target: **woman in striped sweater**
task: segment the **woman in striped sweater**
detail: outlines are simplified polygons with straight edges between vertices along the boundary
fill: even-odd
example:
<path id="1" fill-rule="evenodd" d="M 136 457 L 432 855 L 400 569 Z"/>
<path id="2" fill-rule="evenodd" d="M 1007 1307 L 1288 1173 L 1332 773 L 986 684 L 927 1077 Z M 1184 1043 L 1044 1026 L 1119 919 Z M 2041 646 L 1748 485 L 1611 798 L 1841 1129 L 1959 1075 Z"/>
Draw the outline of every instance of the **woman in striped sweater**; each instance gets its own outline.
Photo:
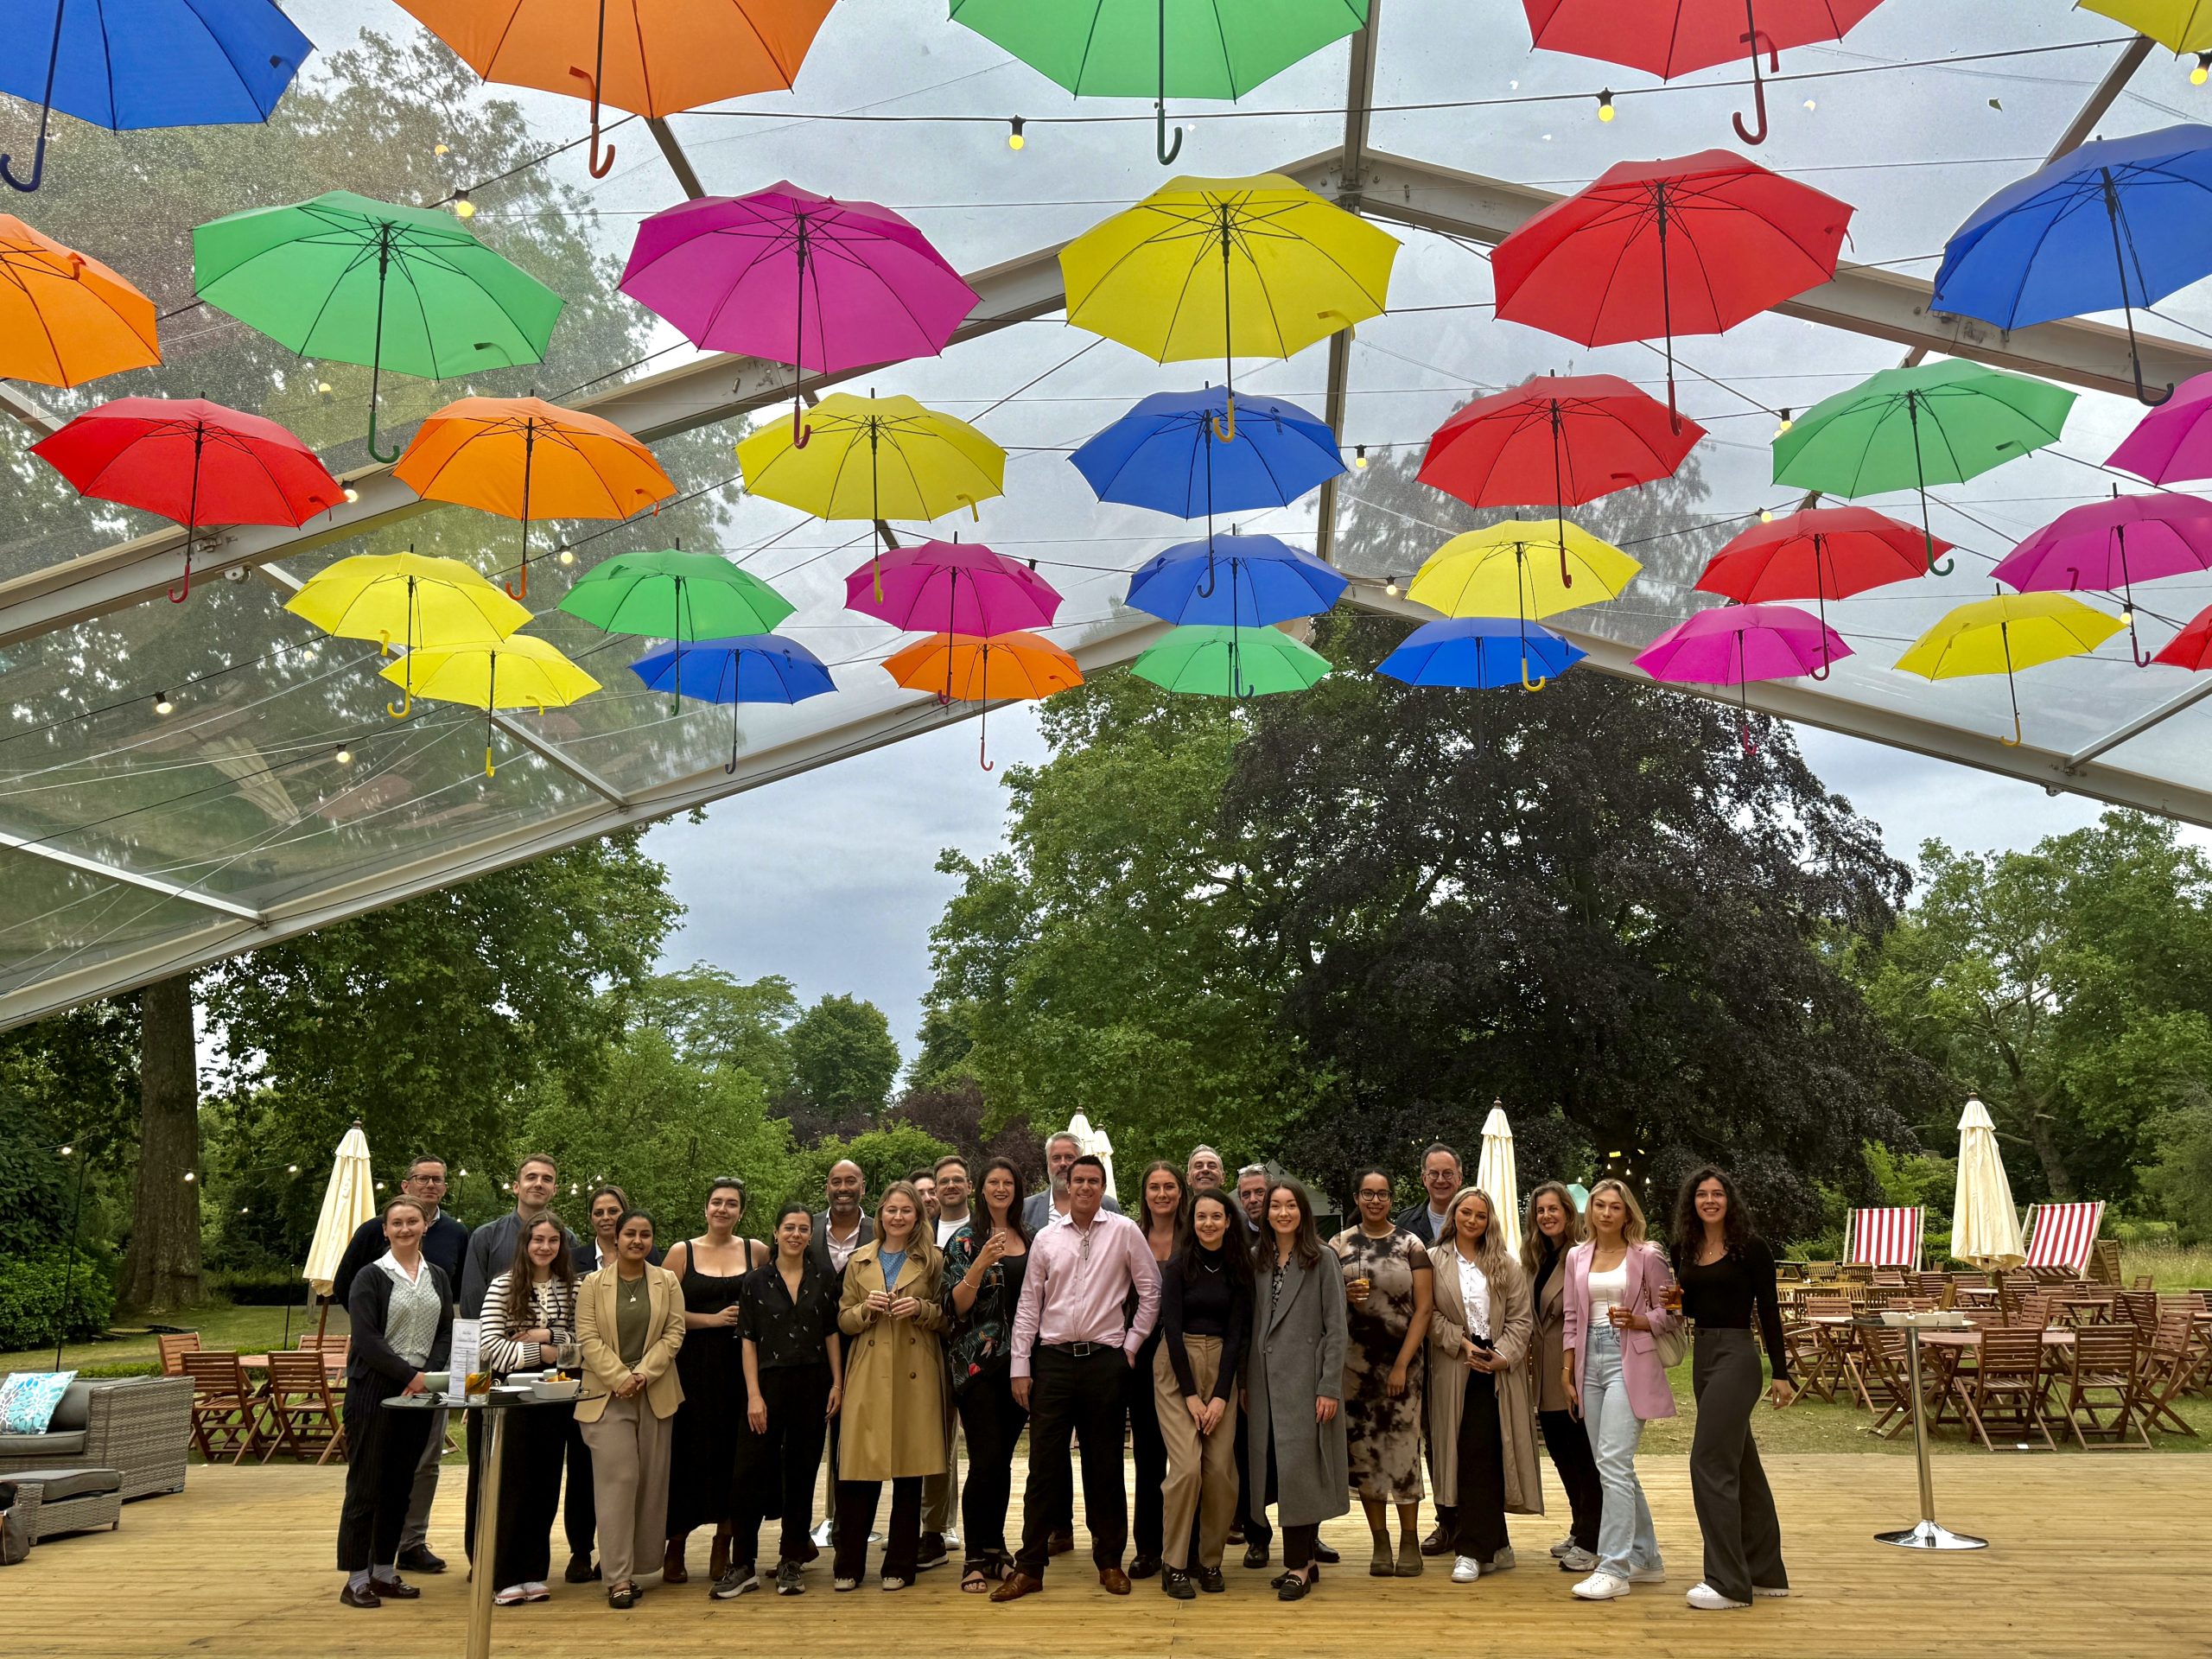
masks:
<path id="1" fill-rule="evenodd" d="M 512 1263 L 487 1288 L 480 1336 L 481 1368 L 498 1375 L 580 1364 L 575 1336 L 576 1280 L 561 1225 L 549 1214 L 537 1217 L 518 1235 Z M 507 1605 L 550 1599 L 550 1529 L 555 1518 L 573 1406 L 542 1403 L 510 1414 L 499 1493 L 497 1560 L 493 1564 L 498 1603 Z"/>

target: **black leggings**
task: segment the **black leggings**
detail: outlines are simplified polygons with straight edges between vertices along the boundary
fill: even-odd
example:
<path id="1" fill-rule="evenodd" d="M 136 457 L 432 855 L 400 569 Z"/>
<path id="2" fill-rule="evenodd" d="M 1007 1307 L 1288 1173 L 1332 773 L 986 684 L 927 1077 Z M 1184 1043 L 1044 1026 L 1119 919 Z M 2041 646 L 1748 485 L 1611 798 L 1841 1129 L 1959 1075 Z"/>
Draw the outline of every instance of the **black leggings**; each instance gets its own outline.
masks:
<path id="1" fill-rule="evenodd" d="M 550 1575 L 551 1529 L 560 1495 L 567 1442 L 573 1422 L 573 1407 L 544 1405 L 509 1412 L 505 1421 L 500 1486 L 497 1499 L 499 1527 L 493 1577 L 495 1589 L 545 1580 Z"/>
<path id="2" fill-rule="evenodd" d="M 806 1559 L 814 1490 L 824 1446 L 830 1373 L 826 1365 L 761 1370 L 758 1376 L 768 1422 L 765 1433 L 755 1433 L 747 1421 L 739 1433 L 734 1475 L 730 1559 L 734 1567 L 755 1564 L 761 1520 L 771 1512 L 780 1516 L 779 1559 L 796 1561 Z"/>
<path id="3" fill-rule="evenodd" d="M 955 1400 L 966 1440 L 969 1466 L 962 1497 L 963 1544 L 967 1566 L 980 1567 L 993 1558 L 1008 1558 L 1005 1526 L 1011 1497 L 1011 1462 L 1028 1413 L 1013 1399 L 1010 1370 L 1002 1361 L 997 1369 L 972 1376 Z"/>
<path id="4" fill-rule="evenodd" d="M 1567 1497 L 1571 1515 L 1570 1535 L 1576 1547 L 1592 1554 L 1596 1552 L 1604 1493 L 1585 1424 L 1567 1409 L 1540 1411 L 1539 1425 L 1548 1452 Z"/>
<path id="5" fill-rule="evenodd" d="M 1160 1427 L 1153 1370 L 1157 1340 L 1145 1344 L 1124 1378 L 1135 1479 L 1132 1534 L 1135 1555 L 1160 1559 L 1164 1548 L 1164 1490 L 1167 1470 L 1167 1452 Z"/>

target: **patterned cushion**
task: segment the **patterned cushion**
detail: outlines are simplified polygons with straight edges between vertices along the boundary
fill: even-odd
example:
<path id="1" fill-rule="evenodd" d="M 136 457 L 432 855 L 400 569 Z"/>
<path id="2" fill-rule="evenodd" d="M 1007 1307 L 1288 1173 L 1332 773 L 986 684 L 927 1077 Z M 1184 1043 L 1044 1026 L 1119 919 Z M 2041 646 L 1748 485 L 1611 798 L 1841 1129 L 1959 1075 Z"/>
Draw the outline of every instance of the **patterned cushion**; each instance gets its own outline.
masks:
<path id="1" fill-rule="evenodd" d="M 74 1370 L 47 1373 L 15 1373 L 0 1384 L 0 1433 L 24 1435 L 45 1434 L 56 1406 L 76 1376 Z"/>

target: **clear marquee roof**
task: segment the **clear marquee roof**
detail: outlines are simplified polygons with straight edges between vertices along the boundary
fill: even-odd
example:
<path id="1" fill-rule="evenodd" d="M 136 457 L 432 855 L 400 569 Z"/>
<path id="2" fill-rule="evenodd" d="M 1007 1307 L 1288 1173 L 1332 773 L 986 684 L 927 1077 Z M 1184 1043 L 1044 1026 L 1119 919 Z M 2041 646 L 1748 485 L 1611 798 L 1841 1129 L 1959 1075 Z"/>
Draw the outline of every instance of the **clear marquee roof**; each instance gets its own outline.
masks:
<path id="1" fill-rule="evenodd" d="M 1159 514 L 1097 504 L 1065 454 L 1143 394 L 1205 380 L 1206 365 L 1159 365 L 1062 321 L 1057 245 L 1163 183 L 1146 101 L 1074 99 L 946 16 L 943 0 L 838 0 L 792 90 L 647 123 L 608 113 L 616 164 L 592 178 L 578 101 L 478 82 L 428 111 L 366 86 L 368 30 L 412 53 L 429 37 L 390 0 L 288 0 L 319 52 L 294 95 L 357 96 L 335 151 L 293 165 L 150 168 L 136 148 L 174 135 L 106 135 L 60 119 L 45 190 L 0 206 L 121 269 L 162 308 L 167 365 L 67 392 L 1 384 L 0 1025 L 135 985 L 474 874 L 890 742 L 969 712 L 897 689 L 876 664 L 902 636 L 843 608 L 843 575 L 866 556 L 867 525 L 822 523 L 742 493 L 730 446 L 752 423 L 789 418 L 787 370 L 700 354 L 611 288 L 640 218 L 692 194 L 741 194 L 779 180 L 898 207 L 972 279 L 984 302 L 947 354 L 867 374 L 850 389 L 903 392 L 976 424 L 1009 452 L 1006 493 L 960 530 L 1038 565 L 1066 599 L 1052 635 L 1094 668 L 1141 650 L 1160 626 L 1119 603 L 1132 569 L 1193 531 Z M 2059 0 L 1890 0 L 1840 43 L 1785 52 L 1759 162 L 1856 206 L 1839 283 L 1721 336 L 1678 341 L 1682 408 L 1710 429 L 1694 461 L 1706 493 L 1661 511 L 1629 497 L 1576 517 L 1634 548 L 1647 572 L 1619 601 L 1558 619 L 1606 672 L 1703 602 L 1689 588 L 1704 558 L 1763 510 L 1793 511 L 1801 496 L 1769 481 L 1777 421 L 1918 350 L 1978 357 L 2082 390 L 2061 443 L 1931 497 L 1934 531 L 1960 545 L 1958 573 L 1828 606 L 1857 653 L 1828 678 L 1753 685 L 1753 708 L 2093 796 L 2212 824 L 2211 679 L 2133 664 L 2126 638 L 2019 678 L 2026 741 L 2016 748 L 2002 679 L 1923 681 L 1889 664 L 1950 606 L 1993 592 L 1987 571 L 2017 539 L 2120 481 L 2101 464 L 2138 416 L 2116 315 L 2002 335 L 1924 309 L 1943 241 L 1985 197 L 2071 143 L 2212 117 L 2190 66 Z M 1471 519 L 1397 470 L 1468 397 L 1548 371 L 1610 371 L 1660 391 L 1656 347 L 1584 348 L 1492 318 L 1488 247 L 1529 212 L 1622 160 L 1741 148 L 1728 118 L 1750 100 L 1740 67 L 1672 82 L 1529 47 L 1518 0 L 1372 0 L 1370 27 L 1229 104 L 1183 101 L 1181 173 L 1289 171 L 1402 238 L 1387 315 L 1286 361 L 1237 363 L 1237 387 L 1304 404 L 1376 461 L 1327 495 L 1241 523 L 1323 551 L 1357 580 L 1347 603 L 1414 613 L 1390 591 L 1421 555 Z M 664 518 L 537 527 L 537 550 L 573 543 L 574 566 L 534 565 L 536 625 L 606 687 L 570 708 L 500 716 L 488 778 L 483 714 L 439 703 L 393 721 L 374 647 L 327 638 L 281 607 L 297 582 L 346 554 L 417 547 L 512 568 L 516 525 L 458 508 L 423 509 L 364 450 L 365 372 L 299 363 L 192 297 L 189 226 L 229 211 L 334 187 L 423 204 L 466 188 L 480 237 L 524 264 L 545 236 L 598 259 L 597 300 L 574 291 L 547 364 L 469 384 L 588 406 L 653 442 L 681 493 Z M 179 549 L 164 521 L 31 487 L 39 435 L 104 397 L 153 391 L 238 402 L 302 430 L 360 499 L 299 532 L 242 528 L 209 535 L 191 599 L 167 603 Z M 569 581 L 611 552 L 667 544 L 677 529 L 771 581 L 800 607 L 785 630 L 833 665 L 837 696 L 743 712 L 731 772 L 732 712 L 645 694 L 625 667 L 638 648 L 550 609 Z M 2201 284 L 2136 317 L 2159 385 L 2212 367 L 2212 291 Z M 2148 646 L 2212 602 L 2212 577 L 2139 592 Z M 463 385 L 385 377 L 384 426 L 394 440 Z M 497 137 L 527 165 L 498 181 L 429 146 L 444 129 Z M 35 112 L 0 99 L 0 147 L 25 153 Z M 232 156 L 292 142 L 280 122 L 227 137 Z M 1915 521 L 1910 493 L 1869 503 Z"/>

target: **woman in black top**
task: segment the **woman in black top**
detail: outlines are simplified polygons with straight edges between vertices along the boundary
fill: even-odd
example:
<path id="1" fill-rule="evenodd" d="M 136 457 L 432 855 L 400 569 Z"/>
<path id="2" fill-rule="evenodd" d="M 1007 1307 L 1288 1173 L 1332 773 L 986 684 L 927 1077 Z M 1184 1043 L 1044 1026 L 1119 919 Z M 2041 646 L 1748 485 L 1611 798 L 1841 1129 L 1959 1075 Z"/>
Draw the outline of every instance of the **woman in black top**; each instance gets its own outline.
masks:
<path id="1" fill-rule="evenodd" d="M 1176 1256 L 1162 1267 L 1158 1351 L 1151 1370 L 1159 1429 L 1166 1446 L 1167 1468 L 1164 1488 L 1164 1592 L 1178 1600 L 1195 1598 L 1193 1585 L 1217 1594 L 1224 1589 L 1221 1563 L 1238 1495 L 1236 1397 L 1251 1318 L 1251 1263 L 1231 1198 L 1217 1187 L 1200 1190 L 1191 1201 L 1188 1235 Z M 1194 1574 L 1190 1565 L 1195 1534 L 1198 1562 Z"/>
<path id="2" fill-rule="evenodd" d="M 1761 1390 L 1761 1367 L 1751 1326 L 1755 1314 L 1774 1370 L 1769 1395 L 1778 1408 L 1795 1397 L 1783 1342 L 1772 1253 L 1751 1229 L 1751 1217 L 1726 1173 L 1709 1165 L 1693 1173 L 1681 1191 L 1675 1223 L 1675 1266 L 1682 1296 L 1681 1312 L 1695 1323 L 1693 1384 L 1698 1409 L 1691 1459 L 1693 1493 L 1704 1545 L 1704 1580 L 1687 1592 L 1690 1606 L 1704 1610 L 1746 1608 L 1754 1598 L 1788 1594 L 1777 1516 L 1749 1424 Z"/>
<path id="3" fill-rule="evenodd" d="M 1028 1242 L 1021 1220 L 1022 1189 L 1020 1172 L 1010 1160 L 995 1157 L 986 1165 L 976 1186 L 971 1218 L 946 1239 L 944 1296 L 948 1319 L 946 1349 L 956 1407 L 966 1439 L 969 1468 L 962 1495 L 962 1535 L 965 1557 L 961 1589 L 981 1594 L 1012 1571 L 1012 1556 L 1006 1544 L 1005 1522 L 1011 1494 L 1011 1460 L 1027 1414 L 1012 1395 L 1010 1367 L 1013 1324 L 1025 1274 Z"/>
<path id="4" fill-rule="evenodd" d="M 769 1259 L 766 1244 L 735 1235 L 745 1209 L 745 1187 L 741 1179 L 731 1177 L 711 1179 L 704 1205 L 705 1234 L 671 1247 L 664 1264 L 682 1282 L 686 1334 L 676 1366 L 685 1394 L 673 1423 L 664 1586 L 686 1583 L 685 1542 L 691 1529 L 710 1524 L 715 1529 L 709 1564 L 710 1577 L 717 1583 L 736 1559 L 730 1554 L 732 1481 L 741 1427 L 738 1405 L 742 1394 L 738 1332 L 740 1294 L 746 1275 Z"/>
<path id="5" fill-rule="evenodd" d="M 1123 1379 L 1135 1481 L 1131 1534 L 1135 1552 L 1128 1573 L 1132 1580 L 1149 1579 L 1160 1570 L 1164 1546 L 1163 1487 L 1166 1471 L 1166 1452 L 1157 1410 L 1154 1364 L 1162 1334 L 1158 1323 L 1134 1357 Z M 1179 1167 L 1162 1160 L 1148 1165 L 1141 1179 L 1139 1223 L 1160 1271 L 1164 1272 L 1179 1250 L 1185 1235 L 1185 1191 Z M 1125 1306 L 1125 1319 L 1134 1319 L 1137 1300 L 1133 1290 Z"/>
<path id="6" fill-rule="evenodd" d="M 769 1512 L 781 1516 L 779 1560 L 774 1583 L 779 1595 L 803 1594 L 803 1565 L 812 1552 L 807 1526 L 829 1420 L 840 1408 L 842 1391 L 841 1351 L 837 1336 L 838 1284 L 810 1255 L 812 1217 L 804 1202 L 786 1201 L 777 1217 L 774 1260 L 746 1274 L 738 1306 L 742 1371 L 748 1405 L 736 1448 L 729 1567 L 713 1587 L 715 1599 L 729 1599 L 760 1587 L 755 1563 L 760 1522 Z"/>

